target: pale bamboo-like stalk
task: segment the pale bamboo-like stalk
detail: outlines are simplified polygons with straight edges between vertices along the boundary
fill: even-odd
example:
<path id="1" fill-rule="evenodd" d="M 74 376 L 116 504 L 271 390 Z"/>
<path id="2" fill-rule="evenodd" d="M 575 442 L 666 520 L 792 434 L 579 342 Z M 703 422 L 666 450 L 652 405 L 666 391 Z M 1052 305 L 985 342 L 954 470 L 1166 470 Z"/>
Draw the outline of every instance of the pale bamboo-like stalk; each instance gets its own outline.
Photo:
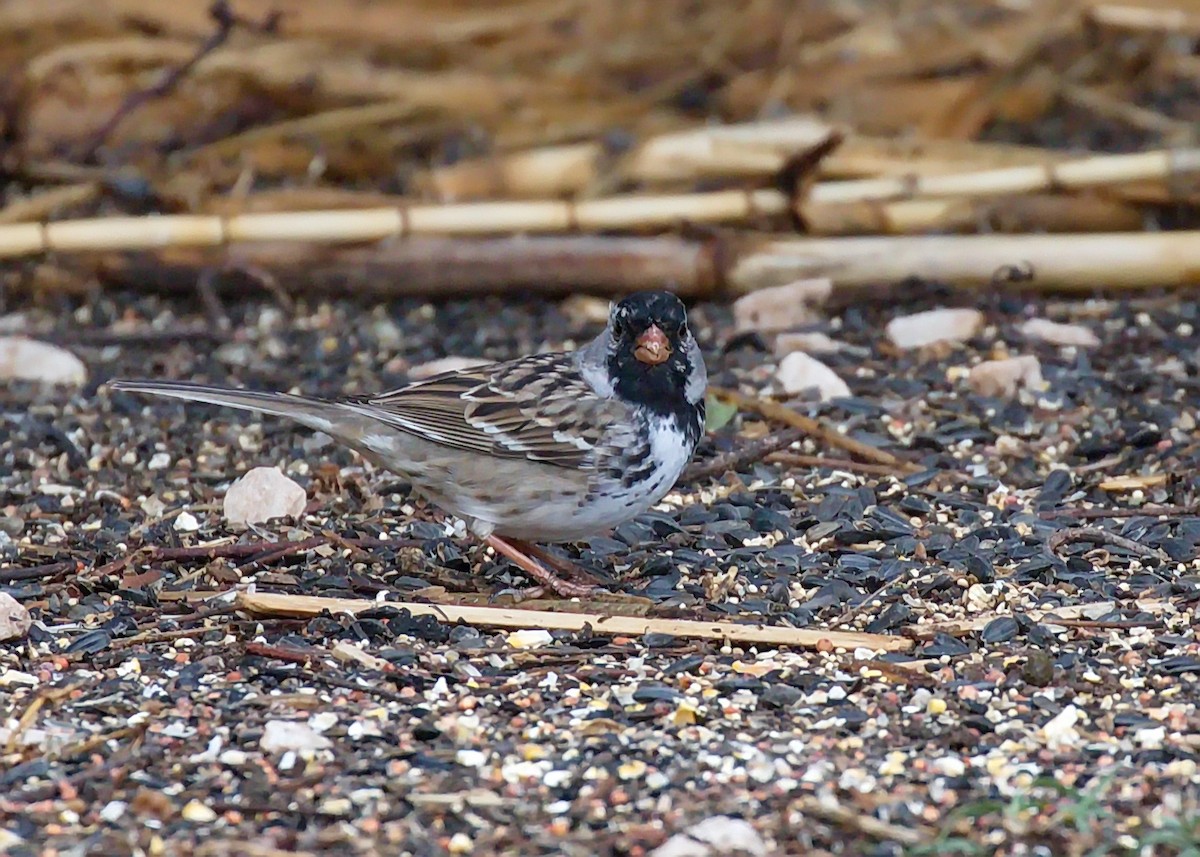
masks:
<path id="1" fill-rule="evenodd" d="M 1114 4 L 1101 4 L 1091 7 L 1086 13 L 1091 20 L 1098 25 L 1116 29 L 1135 31 L 1161 32 L 1188 35 L 1200 35 L 1200 13 L 1177 8 L 1149 8 L 1141 6 Z"/>
<path id="2" fill-rule="evenodd" d="M 456 164 L 432 168 L 414 179 L 417 190 L 443 200 L 576 195 L 585 191 L 611 169 L 613 182 L 630 181 L 645 186 L 698 181 L 709 178 L 767 179 L 780 171 L 790 159 L 826 142 L 838 128 L 812 117 L 791 118 L 665 133 L 651 137 L 622 156 L 614 156 L 602 143 L 594 141 L 536 148 L 465 160 Z M 817 165 L 817 175 L 838 178 L 885 175 L 904 176 L 937 174 L 1004 167 L 1041 165 L 1070 159 L 1066 153 L 1014 145 L 938 140 L 910 141 L 876 138 L 848 133 L 845 139 Z"/>
<path id="3" fill-rule="evenodd" d="M 763 644 L 775 647 L 813 648 L 825 644 L 844 649 L 866 648 L 875 651 L 908 651 L 914 646 L 912 641 L 902 637 L 857 632 L 831 631 L 745 623 L 652 618 L 595 613 L 576 613 L 440 603 L 386 602 L 387 606 L 407 610 L 414 615 L 427 615 L 452 623 L 460 621 L 486 627 L 580 631 L 589 625 L 596 633 L 638 636 L 658 632 L 680 637 Z M 253 615 L 312 617 L 327 609 L 332 613 L 355 613 L 378 608 L 381 603 L 365 599 L 344 599 L 285 594 L 238 592 L 237 607 Z"/>
<path id="4" fill-rule="evenodd" d="M 1145 217 L 1137 207 L 1117 200 L 1071 195 L 1029 194 L 994 198 L 949 198 L 905 200 L 890 202 L 865 201 L 848 203 L 820 204 L 800 203 L 798 211 L 807 233 L 814 235 L 893 235 L 950 232 L 966 233 L 983 231 L 1016 232 L 1046 231 L 1059 232 L 1122 231 L 1140 229 Z"/>
<path id="5" fill-rule="evenodd" d="M 916 277 L 967 287 L 1091 290 L 1101 288 L 1124 289 L 1200 285 L 1200 230 L 1156 233 L 1109 233 L 1061 235 L 1015 235 L 778 239 L 742 249 L 725 274 L 726 285 L 735 295 L 816 276 L 829 277 L 837 286 L 867 286 L 893 283 Z"/>
<path id="6" fill-rule="evenodd" d="M 826 142 L 835 131 L 834 127 L 810 116 L 663 133 L 652 137 L 618 158 L 612 179 L 653 185 L 715 177 L 765 177 L 777 172 L 791 158 Z M 417 179 L 417 187 L 444 199 L 508 196 L 514 197 L 555 196 L 579 193 L 597 181 L 611 156 L 600 141 L 543 147 L 486 158 L 479 158 L 433 169 Z"/>
<path id="7" fill-rule="evenodd" d="M 27 221 L 38 221 L 48 218 L 61 208 L 88 203 L 97 197 L 101 189 L 99 182 L 84 182 L 80 183 L 48 188 L 34 193 L 27 198 L 15 200 L 0 210 L 0 224 L 12 224 Z"/>
<path id="8" fill-rule="evenodd" d="M 1052 164 L 1010 167 L 953 174 L 869 179 L 815 184 L 805 200 L 810 203 L 840 203 L 867 200 L 890 200 L 965 196 L 972 197 L 1007 195 L 1040 191 L 1074 190 L 1151 179 L 1163 180 L 1200 171 L 1200 147 L 1172 150 L 1157 150 L 1131 154 L 1091 156 Z"/>
<path id="9" fill-rule="evenodd" d="M 550 200 L 424 205 L 390 208 L 235 215 L 227 217 L 188 215 L 106 218 L 0 227 L 0 258 L 11 258 L 37 253 L 216 245 L 244 241 L 311 241 L 325 243 L 359 242 L 414 235 L 474 235 L 667 228 L 684 223 L 730 223 L 766 216 L 780 216 L 792 210 L 792 201 L 781 191 L 762 189 L 669 195 L 629 195 L 574 202 Z M 1164 179 L 1200 169 L 1200 148 L 1092 158 L 1041 167 L 1013 168 L 904 180 L 882 179 L 815 184 L 801 205 L 926 197 L 989 196 L 1062 188 L 1081 188 L 1154 178 Z"/>
<path id="10" fill-rule="evenodd" d="M 787 213 L 789 200 L 776 190 L 722 191 L 705 194 L 618 197 L 573 203 L 554 201 L 504 202 L 238 215 L 229 217 L 190 215 L 155 215 L 144 217 L 118 217 L 0 226 L 0 258 L 12 258 L 43 252 L 71 252 L 126 249 L 151 249 L 181 246 L 206 247 L 238 242 L 297 241 L 332 244 L 417 235 L 479 235 L 530 232 L 539 233 L 676 226 L 684 222 L 722 223 Z"/>

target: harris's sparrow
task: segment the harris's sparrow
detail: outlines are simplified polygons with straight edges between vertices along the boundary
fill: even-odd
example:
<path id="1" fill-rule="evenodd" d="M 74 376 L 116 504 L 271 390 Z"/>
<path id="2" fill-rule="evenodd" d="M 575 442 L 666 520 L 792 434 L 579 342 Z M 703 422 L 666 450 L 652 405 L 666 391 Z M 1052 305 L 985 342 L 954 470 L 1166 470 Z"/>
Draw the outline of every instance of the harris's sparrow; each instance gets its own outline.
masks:
<path id="1" fill-rule="evenodd" d="M 703 432 L 707 375 L 701 352 L 688 327 L 685 308 L 678 298 L 668 292 L 640 292 L 615 303 L 604 331 L 579 351 L 547 353 L 441 374 L 380 395 L 335 400 L 163 381 L 112 381 L 111 388 L 219 405 L 289 418 L 330 435 L 376 464 L 408 479 L 417 492 L 445 511 L 464 519 L 470 531 L 547 587 L 566 597 L 591 593 L 596 587 L 562 579 L 547 567 L 571 568 L 532 542 L 568 542 L 594 535 L 643 513 L 669 491 L 689 461 Z"/>

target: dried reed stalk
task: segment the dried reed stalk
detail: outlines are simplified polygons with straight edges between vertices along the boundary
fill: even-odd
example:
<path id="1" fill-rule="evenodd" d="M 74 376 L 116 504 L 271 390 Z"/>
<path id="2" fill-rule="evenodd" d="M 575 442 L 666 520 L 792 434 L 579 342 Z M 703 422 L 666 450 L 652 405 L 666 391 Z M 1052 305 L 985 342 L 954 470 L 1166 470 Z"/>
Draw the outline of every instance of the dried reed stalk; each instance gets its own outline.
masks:
<path id="1" fill-rule="evenodd" d="M 674 227 L 684 223 L 728 223 L 788 214 L 792 202 L 780 191 L 763 189 L 655 196 L 630 195 L 575 202 L 553 200 L 429 205 L 372 209 L 235 215 L 227 218 L 192 215 L 153 216 L 142 218 L 102 218 L 0 227 L 0 258 L 12 258 L 36 253 L 216 245 L 252 241 L 311 241 L 325 243 L 355 242 L 416 235 L 479 235 L 526 232 L 543 233 Z M 1165 179 L 1200 170 L 1200 148 L 1091 158 L 1040 167 L 1021 167 L 903 180 L 890 178 L 816 184 L 799 207 L 803 215 L 820 221 L 818 206 L 875 199 L 882 200 L 913 197 L 994 196 L 1035 190 L 1088 187 L 1153 178 Z"/>
<path id="2" fill-rule="evenodd" d="M 1200 172 L 1200 147 L 1173 150 L 1160 150 L 1121 155 L 1100 155 L 1041 165 L 1019 166 L 954 174 L 868 179 L 853 181 L 819 183 L 813 186 L 805 201 L 809 205 L 877 200 L 959 197 L 984 197 L 1034 192 L 1074 190 L 1145 180 L 1165 181 Z"/>
<path id="3" fill-rule="evenodd" d="M 487 627 L 580 631 L 589 625 L 595 633 L 640 636 L 651 633 L 663 633 L 685 638 L 718 640 L 783 647 L 813 648 L 825 644 L 844 649 L 866 648 L 875 651 L 907 651 L 913 647 L 912 641 L 901 637 L 854 632 L 829 631 L 726 622 L 648 618 L 594 613 L 580 613 L 410 602 L 386 602 L 387 606 L 410 611 L 414 615 L 428 615 L 450 623 L 462 622 Z M 343 599 L 296 595 L 240 592 L 237 596 L 237 607 L 253 615 L 312 617 L 326 610 L 335 613 L 355 613 L 381 607 L 375 600 Z"/>
<path id="4" fill-rule="evenodd" d="M 659 134 L 618 157 L 599 141 L 541 148 L 489 158 L 474 159 L 430 170 L 416 180 L 418 188 L 441 199 L 554 196 L 579 193 L 600 181 L 606 165 L 614 161 L 610 183 L 666 184 L 717 177 L 768 177 L 778 172 L 788 160 L 827 143 L 837 129 L 813 116 L 745 123 Z"/>
<path id="5" fill-rule="evenodd" d="M 1110 4 L 1098 4 L 1088 9 L 1086 13 L 1092 22 L 1098 26 L 1122 30 L 1156 32 L 1195 36 L 1200 35 L 1200 11 L 1177 8 L 1152 8 L 1134 5 Z"/>
<path id="6" fill-rule="evenodd" d="M 265 241 L 358 242 L 418 235 L 482 235 L 499 233 L 588 231 L 621 228 L 673 227 L 686 222 L 713 223 L 738 221 L 787 213 L 788 200 L 776 190 L 733 191 L 667 196 L 629 196 L 573 203 L 546 201 L 481 203 L 350 210 L 235 215 L 230 217 L 187 215 L 98 218 L 40 224 L 16 224 L 0 227 L 0 258 L 11 258 L 42 252 L 68 252 L 127 249 L 150 249 L 181 246 L 215 246 L 228 243 Z"/>
<path id="7" fill-rule="evenodd" d="M 605 178 L 608 184 L 632 183 L 645 186 L 701 181 L 713 178 L 755 178 L 765 180 L 777 174 L 792 159 L 827 143 L 838 128 L 805 116 L 785 121 L 747 123 L 664 134 L 650 139 L 619 158 L 598 142 L 548 147 L 462 162 L 428 171 L 414 179 L 417 190 L 447 201 L 503 197 L 527 198 L 581 194 Z M 976 196 L 1084 188 L 1148 180 L 1165 180 L 1200 170 L 1200 150 L 1188 149 L 1076 158 L 1035 148 L 946 141 L 903 143 L 851 135 L 820 161 L 817 171 L 824 176 L 872 176 L 868 180 L 817 183 L 808 199 L 811 204 L 928 197 Z"/>
<path id="8" fill-rule="evenodd" d="M 817 235 L 924 234 L 934 232 L 1077 232 L 1138 230 L 1144 224 L 1144 214 L 1137 206 L 1092 195 L 1080 196 L 1030 194 L 992 199 L 953 198 L 908 200 L 891 202 L 866 201 L 840 204 L 799 204 L 798 213 L 807 233 Z"/>
<path id="9" fill-rule="evenodd" d="M 1005 235 L 916 237 L 796 238 L 757 243 L 738 252 L 723 278 L 730 293 L 739 294 L 817 276 L 828 277 L 840 286 L 870 286 L 897 282 L 916 277 L 963 287 L 1082 290 L 1151 288 L 1200 285 L 1200 230 L 1156 233 L 1114 233 L 1055 235 Z"/>

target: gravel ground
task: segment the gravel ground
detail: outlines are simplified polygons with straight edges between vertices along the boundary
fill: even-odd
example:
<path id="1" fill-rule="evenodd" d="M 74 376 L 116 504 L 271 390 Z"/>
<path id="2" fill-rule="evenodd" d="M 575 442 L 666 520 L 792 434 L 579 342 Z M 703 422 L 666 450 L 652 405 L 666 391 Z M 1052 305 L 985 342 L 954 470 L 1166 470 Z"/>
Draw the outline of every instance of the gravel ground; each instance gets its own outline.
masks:
<path id="1" fill-rule="evenodd" d="M 913 651 L 772 650 L 654 635 L 637 639 L 555 631 L 546 642 L 379 609 L 356 618 L 258 619 L 186 595 L 253 584 L 261 591 L 369 598 L 388 591 L 418 599 L 432 584 L 467 600 L 525 582 L 507 563 L 471 554 L 438 512 L 409 497 L 403 481 L 292 425 L 219 410 L 108 394 L 101 383 L 112 376 L 164 376 L 332 395 L 373 391 L 403 382 L 412 366 L 446 355 L 500 357 L 577 343 L 596 330 L 587 302 L 301 303 L 292 311 L 249 297 L 228 304 L 232 332 L 217 338 L 198 303 L 114 294 L 67 308 L 18 307 L 45 338 L 68 345 L 91 367 L 91 382 L 73 395 L 14 383 L 0 393 L 0 585 L 35 617 L 28 638 L 0 646 L 0 852 L 22 854 L 612 854 L 1073 854 L 1196 853 L 1200 648 L 1195 631 L 1197 578 L 1196 304 L 1172 298 L 1082 302 L 989 297 L 983 327 L 966 342 L 900 352 L 882 334 L 896 307 L 855 305 L 817 326 L 844 348 L 821 358 L 849 384 L 853 399 L 794 407 L 911 463 L 906 469 L 862 463 L 803 436 L 788 449 L 683 483 L 654 513 L 568 551 L 583 563 L 618 576 L 659 615 L 885 633 L 915 639 Z M 716 384 L 758 396 L 769 386 L 776 360 L 766 337 L 734 333 L 729 308 L 703 304 L 692 311 Z M 226 527 L 220 500 L 231 481 L 255 465 L 277 465 L 308 490 L 304 519 L 246 530 Z M 1036 354 L 1047 387 L 999 400 L 971 392 L 969 367 L 1006 354 Z M 784 427 L 745 409 L 703 441 L 698 462 L 737 452 Z M 1033 316 L 1084 324 L 1101 339 L 1097 348 L 1058 347 L 1020 333 Z M 933 289 L 904 298 L 905 313 L 945 303 Z M 279 550 L 276 540 L 306 540 L 307 550 Z"/>

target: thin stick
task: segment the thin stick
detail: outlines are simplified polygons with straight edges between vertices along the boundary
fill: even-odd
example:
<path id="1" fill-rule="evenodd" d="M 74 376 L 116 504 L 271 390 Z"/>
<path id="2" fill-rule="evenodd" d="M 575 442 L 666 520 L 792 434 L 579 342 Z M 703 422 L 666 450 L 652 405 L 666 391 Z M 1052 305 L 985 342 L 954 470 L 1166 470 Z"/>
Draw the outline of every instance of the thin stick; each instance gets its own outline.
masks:
<path id="1" fill-rule="evenodd" d="M 918 468 L 914 465 L 901 461 L 892 454 L 848 437 L 812 418 L 800 414 L 784 405 L 768 400 L 749 396 L 732 389 L 709 387 L 709 393 L 738 407 L 758 413 L 767 418 L 793 426 L 826 445 L 841 449 L 866 460 L 895 468 L 897 472 L 909 472 Z"/>
<path id="2" fill-rule="evenodd" d="M 798 804 L 803 814 L 807 816 L 817 817 L 879 840 L 896 842 L 902 845 L 913 846 L 932 839 L 934 834 L 926 829 L 920 828 L 903 827 L 886 822 L 873 816 L 844 805 L 830 805 L 815 797 L 806 797 L 798 798 Z"/>
<path id="3" fill-rule="evenodd" d="M 32 567 L 17 567 L 0 570 L 0 583 L 5 583 L 46 578 L 55 576 L 61 573 L 77 569 L 79 564 L 73 560 L 68 560 Z"/>
<path id="4" fill-rule="evenodd" d="M 1195 515 L 1199 511 L 1196 507 L 1182 506 L 1157 506 L 1150 505 L 1136 508 L 1071 508 L 1048 510 L 1039 513 L 1039 517 L 1046 519 L 1065 517 L 1089 520 L 1108 518 L 1149 517 L 1160 517 L 1167 516 L 1174 517 Z"/>
<path id="5" fill-rule="evenodd" d="M 771 453 L 766 460 L 770 463 L 779 463 L 796 467 L 825 468 L 836 470 L 842 470 L 869 475 L 886 476 L 895 475 L 896 470 L 894 466 L 857 462 L 849 459 L 839 459 L 791 452 L 791 451 Z"/>
<path id="6" fill-rule="evenodd" d="M 122 121 L 131 113 L 143 104 L 171 93 L 197 64 L 227 41 L 235 26 L 243 22 L 234 14 L 225 0 L 215 0 L 209 12 L 217 28 L 197 49 L 195 53 L 182 64 L 170 70 L 154 86 L 132 93 L 96 132 L 84 149 L 82 161 L 89 161 Z M 278 13 L 273 13 L 259 29 L 266 31 L 273 29 L 278 20 Z"/>
<path id="7" fill-rule="evenodd" d="M 489 627 L 579 631 L 589 626 L 595 633 L 639 636 L 651 633 L 663 633 L 681 637 L 811 648 L 830 644 L 836 648 L 866 648 L 878 651 L 907 651 L 913 643 L 905 638 L 874 634 L 820 631 L 740 623 L 646 618 L 603 614 L 574 614 L 546 611 L 407 602 L 378 602 L 371 600 L 343 599 L 277 594 L 238 592 L 237 605 L 253 615 L 277 615 L 304 618 L 319 615 L 322 611 L 355 613 L 384 606 L 410 611 L 414 616 L 429 615 L 450 623 L 461 622 Z"/>
<path id="8" fill-rule="evenodd" d="M 1141 557 L 1169 560 L 1166 554 L 1159 550 L 1153 549 L 1125 537 L 1095 527 L 1073 527 L 1054 532 L 1047 541 L 1047 546 L 1053 551 L 1057 551 L 1065 545 L 1074 542 L 1085 542 L 1121 548 Z"/>
<path id="9" fill-rule="evenodd" d="M 773 433 L 745 444 L 740 448 L 715 457 L 708 461 L 697 463 L 684 471 L 679 482 L 686 484 L 699 482 L 715 476 L 719 476 L 730 470 L 736 470 L 748 464 L 763 460 L 770 454 L 785 448 L 801 438 L 804 432 L 794 428 Z"/>

